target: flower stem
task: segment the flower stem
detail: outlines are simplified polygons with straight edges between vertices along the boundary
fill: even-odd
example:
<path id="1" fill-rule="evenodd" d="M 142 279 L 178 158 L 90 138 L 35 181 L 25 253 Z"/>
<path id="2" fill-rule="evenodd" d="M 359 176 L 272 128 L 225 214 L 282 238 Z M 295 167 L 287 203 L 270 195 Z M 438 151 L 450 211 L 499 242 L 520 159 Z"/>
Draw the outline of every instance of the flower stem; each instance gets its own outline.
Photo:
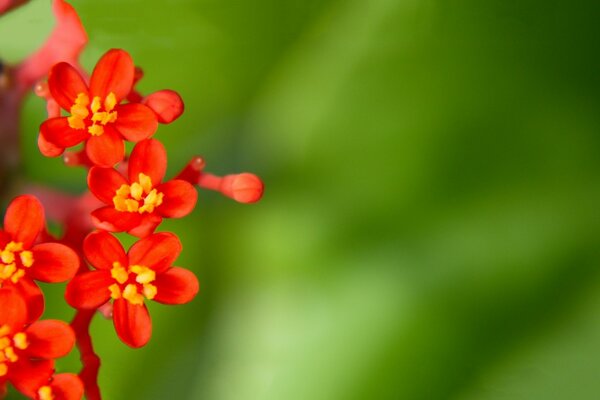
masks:
<path id="1" fill-rule="evenodd" d="M 84 384 L 86 400 L 101 400 L 100 390 L 98 384 L 98 374 L 100 366 L 100 359 L 95 352 L 93 346 L 89 330 L 90 325 L 93 318 L 96 313 L 95 309 L 91 310 L 78 310 L 71 324 L 76 336 L 76 342 L 80 353 L 80 357 L 83 367 L 79 375 Z"/>

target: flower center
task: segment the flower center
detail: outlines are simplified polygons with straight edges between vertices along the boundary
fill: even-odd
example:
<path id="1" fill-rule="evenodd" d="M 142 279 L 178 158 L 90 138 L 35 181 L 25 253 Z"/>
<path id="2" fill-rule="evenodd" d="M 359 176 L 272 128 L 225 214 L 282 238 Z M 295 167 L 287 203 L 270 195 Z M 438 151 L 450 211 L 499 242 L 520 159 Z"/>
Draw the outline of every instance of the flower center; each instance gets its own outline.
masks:
<path id="1" fill-rule="evenodd" d="M 157 295 L 157 287 L 151 283 L 156 280 L 156 272 L 147 267 L 136 265 L 131 266 L 127 269 L 118 262 L 114 262 L 111 271 L 112 278 L 117 282 L 109 286 L 112 298 L 115 299 L 123 298 L 127 300 L 132 304 L 137 305 L 143 304 L 145 298 L 151 300 Z"/>
<path id="2" fill-rule="evenodd" d="M 99 96 L 93 97 L 91 103 L 88 95 L 84 93 L 79 93 L 73 105 L 70 109 L 71 116 L 68 117 L 68 123 L 71 128 L 76 129 L 87 129 L 90 134 L 94 136 L 101 136 L 104 132 L 104 126 L 109 123 L 114 123 L 117 119 L 117 112 L 113 110 L 117 103 L 115 94 L 111 91 L 103 102 Z M 85 123 L 89 120 L 92 123 Z M 103 112 L 101 110 L 103 106 Z"/>
<path id="3" fill-rule="evenodd" d="M 25 269 L 33 266 L 34 260 L 32 252 L 27 250 L 23 251 L 23 244 L 19 242 L 10 241 L 0 253 L 0 287 L 2 287 L 3 282 L 9 280 L 15 284 L 25 275 Z"/>
<path id="4" fill-rule="evenodd" d="M 10 334 L 10 329 L 8 325 L 2 325 L 0 328 L 0 377 L 5 376 L 8 372 L 8 364 L 16 362 L 19 358 L 14 349 L 25 350 L 29 345 L 26 334 L 22 332 L 17 333 L 11 337 Z"/>
<path id="5" fill-rule="evenodd" d="M 140 172 L 138 181 L 130 185 L 124 184 L 116 191 L 116 195 L 112 198 L 116 210 L 124 212 L 152 213 L 156 207 L 162 205 L 164 194 L 154 189 L 150 177 Z"/>
<path id="6" fill-rule="evenodd" d="M 51 387 L 49 386 L 43 386 L 38 390 L 38 394 L 39 400 L 54 400 L 55 398 Z"/>

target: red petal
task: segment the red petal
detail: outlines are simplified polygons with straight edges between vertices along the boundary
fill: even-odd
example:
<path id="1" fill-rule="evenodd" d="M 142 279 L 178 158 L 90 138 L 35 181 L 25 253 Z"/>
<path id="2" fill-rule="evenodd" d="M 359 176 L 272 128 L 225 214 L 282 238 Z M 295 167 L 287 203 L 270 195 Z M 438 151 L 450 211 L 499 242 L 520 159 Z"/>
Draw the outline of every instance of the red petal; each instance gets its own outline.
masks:
<path id="1" fill-rule="evenodd" d="M 34 279 L 45 282 L 63 282 L 69 280 L 74 277 L 79 267 L 79 257 L 71 248 L 65 245 L 57 243 L 44 243 L 36 245 L 32 248 L 34 263 L 29 270 L 30 276 Z"/>
<path id="2" fill-rule="evenodd" d="M 40 132 L 48 142 L 58 148 L 66 148 L 74 146 L 80 143 L 90 136 L 85 129 L 74 129 L 70 127 L 66 117 L 58 117 L 46 120 L 40 127 Z"/>
<path id="3" fill-rule="evenodd" d="M 114 262 L 118 262 L 125 266 L 129 265 L 127 263 L 128 260 L 124 249 L 119 240 L 109 233 L 102 231 L 97 231 L 89 234 L 85 239 L 83 245 L 83 251 L 87 260 L 97 269 L 102 270 L 111 270 Z"/>
<path id="4" fill-rule="evenodd" d="M 113 168 L 92 167 L 89 172 L 87 180 L 88 186 L 90 190 L 98 199 L 107 204 L 112 205 L 113 203 L 113 198 L 116 194 L 116 191 L 124 184 L 128 183 L 122 175 Z"/>
<path id="5" fill-rule="evenodd" d="M 152 269 L 159 273 L 169 268 L 179 255 L 182 249 L 182 246 L 178 238 L 174 234 L 166 232 L 161 232 L 149 236 L 136 242 L 130 249 L 128 253 L 129 261 L 129 265 L 141 265 Z"/>
<path id="6" fill-rule="evenodd" d="M 18 283 L 15 286 L 21 297 L 25 300 L 27 307 L 27 321 L 32 322 L 40 318 L 44 311 L 45 306 L 43 293 L 42 292 L 35 282 L 26 276 L 20 279 Z"/>
<path id="7" fill-rule="evenodd" d="M 131 235 L 135 236 L 139 238 L 143 238 L 148 236 L 153 233 L 158 226 L 162 221 L 162 217 L 154 213 L 150 214 L 146 213 L 141 215 L 141 219 L 138 225 L 126 231 Z"/>
<path id="8" fill-rule="evenodd" d="M 54 360 L 46 360 L 30 361 L 25 359 L 21 359 L 16 363 L 11 365 L 8 376 L 9 380 L 18 391 L 31 398 L 37 398 L 37 390 L 49 381 L 54 371 Z"/>
<path id="9" fill-rule="evenodd" d="M 99 136 L 90 136 L 86 143 L 86 153 L 90 160 L 96 165 L 106 167 L 111 167 L 123 160 L 125 150 L 123 140 L 116 130 L 110 125 L 106 125 L 104 128 L 104 133 Z"/>
<path id="10" fill-rule="evenodd" d="M 122 105 L 116 107 L 117 119 L 115 122 L 115 127 L 124 138 L 131 142 L 138 142 L 151 136 L 155 133 L 158 127 L 157 117 L 151 109 L 144 105 L 136 103 L 132 103 L 128 104 Z"/>
<path id="11" fill-rule="evenodd" d="M 108 287 L 116 282 L 111 276 L 110 271 L 94 271 L 88 272 L 75 276 L 66 287 L 65 298 L 68 304 L 75 308 L 88 309 L 92 309 L 97 308 L 108 301 L 111 295 Z"/>
<path id="12" fill-rule="evenodd" d="M 42 155 L 49 157 L 55 157 L 60 156 L 64 152 L 64 148 L 59 147 L 53 144 L 46 139 L 44 135 L 40 133 L 38 136 L 38 147 Z"/>
<path id="13" fill-rule="evenodd" d="M 16 80 L 23 89 L 29 88 L 37 81 L 43 78 L 54 64 L 61 61 L 66 61 L 72 64 L 76 64 L 79 55 L 87 42 L 87 36 L 79 18 L 76 12 L 71 5 L 62 0 L 54 0 L 52 6 L 55 17 L 56 24 L 52 32 L 42 47 L 19 65 L 16 71 Z"/>
<path id="14" fill-rule="evenodd" d="M 84 393 L 84 387 L 82 381 L 76 374 L 64 373 L 55 375 L 50 386 L 55 397 L 55 400 L 82 400 Z"/>
<path id="15" fill-rule="evenodd" d="M 89 96 L 87 86 L 84 80 L 77 70 L 71 65 L 65 62 L 62 62 L 57 64 L 52 68 L 48 77 L 48 86 L 52 96 L 61 107 L 69 112 L 79 94 L 83 93 Z"/>
<path id="16" fill-rule="evenodd" d="M 117 210 L 112 206 L 106 206 L 92 212 L 92 219 L 96 228 L 112 232 L 125 232 L 135 228 L 141 224 L 142 217 L 139 213 L 127 212 L 121 212 Z"/>
<path id="17" fill-rule="evenodd" d="M 128 95 L 132 88 L 133 84 L 135 68 L 132 58 L 126 51 L 119 49 L 114 49 L 107 51 L 98 62 L 92 74 L 90 84 L 90 91 L 93 96 L 99 96 L 103 100 L 111 91 L 115 95 L 118 103 Z"/>
<path id="18" fill-rule="evenodd" d="M 172 218 L 180 218 L 190 213 L 195 207 L 197 199 L 197 193 L 194 187 L 188 182 L 181 180 L 171 180 L 157 187 L 157 191 L 164 193 L 163 203 L 157 208 L 157 212 L 165 217 Z"/>
<path id="19" fill-rule="evenodd" d="M 29 345 L 25 351 L 31 358 L 50 359 L 64 357 L 71 351 L 75 343 L 75 335 L 72 328 L 65 322 L 54 320 L 45 320 L 35 322 L 25 330 L 29 343 Z"/>
<path id="20" fill-rule="evenodd" d="M 152 326 L 149 314 L 145 304 L 139 305 L 134 305 L 123 299 L 119 299 L 114 301 L 113 318 L 115 329 L 119 337 L 123 342 L 131 347 L 136 348 L 144 346 L 150 339 L 152 331 Z"/>
<path id="21" fill-rule="evenodd" d="M 0 291 L 0 326 L 7 324 L 13 333 L 20 332 L 27 321 L 27 306 L 24 299 L 19 294 L 17 291 L 11 288 L 2 288 Z"/>
<path id="22" fill-rule="evenodd" d="M 9 205 L 4 218 L 4 230 L 11 235 L 14 241 L 23 243 L 24 249 L 29 249 L 40 232 L 44 227 L 45 223 L 44 218 L 44 211 L 42 205 L 36 197 L 29 195 L 22 195 L 15 198 Z"/>
<path id="23" fill-rule="evenodd" d="M 4 248 L 12 239 L 11 235 L 6 232 L 5 231 L 0 229 L 0 248 Z"/>
<path id="24" fill-rule="evenodd" d="M 196 295 L 199 290 L 199 284 L 195 275 L 190 271 L 186 269 L 177 267 L 173 267 L 163 273 L 158 275 L 154 283 L 157 288 L 157 293 L 154 299 L 155 301 L 166 304 L 182 304 L 190 302 Z"/>
<path id="25" fill-rule="evenodd" d="M 184 112 L 184 104 L 182 99 L 177 92 L 170 90 L 162 90 L 153 93 L 144 98 L 143 103 L 152 109 L 156 115 L 160 123 L 169 124 L 178 118 Z"/>
<path id="26" fill-rule="evenodd" d="M 155 139 L 149 139 L 138 143 L 133 149 L 130 157 L 128 169 L 130 182 L 138 182 L 140 172 L 150 177 L 152 182 L 153 186 L 157 186 L 162 180 L 166 172 L 167 162 L 167 156 L 166 151 L 162 143 Z"/>

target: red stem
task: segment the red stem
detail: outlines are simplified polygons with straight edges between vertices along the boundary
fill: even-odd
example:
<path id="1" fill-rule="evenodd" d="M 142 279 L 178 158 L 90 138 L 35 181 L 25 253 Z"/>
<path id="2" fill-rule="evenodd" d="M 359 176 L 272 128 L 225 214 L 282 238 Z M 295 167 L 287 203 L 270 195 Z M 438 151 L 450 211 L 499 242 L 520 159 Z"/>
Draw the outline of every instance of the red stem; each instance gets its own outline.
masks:
<path id="1" fill-rule="evenodd" d="M 100 390 L 98 384 L 98 374 L 100 366 L 100 359 L 95 352 L 93 346 L 89 330 L 90 325 L 93 318 L 96 313 L 95 309 L 91 310 L 78 310 L 71 324 L 76 336 L 76 342 L 80 353 L 80 357 L 83 367 L 79 375 L 84 385 L 86 398 L 88 400 L 101 400 Z"/>

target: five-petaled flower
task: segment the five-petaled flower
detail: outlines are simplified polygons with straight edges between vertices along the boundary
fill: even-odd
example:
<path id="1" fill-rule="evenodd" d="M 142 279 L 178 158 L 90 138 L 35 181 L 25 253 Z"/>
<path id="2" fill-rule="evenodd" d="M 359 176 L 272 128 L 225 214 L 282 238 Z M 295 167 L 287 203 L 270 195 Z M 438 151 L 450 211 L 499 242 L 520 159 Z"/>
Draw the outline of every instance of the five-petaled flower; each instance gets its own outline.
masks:
<path id="1" fill-rule="evenodd" d="M 157 116 L 148 106 L 138 103 L 121 104 L 128 96 L 133 87 L 135 66 L 129 54 L 122 49 L 111 49 L 99 60 L 91 76 L 89 86 L 73 66 L 64 62 L 57 64 L 51 69 L 48 80 L 48 86 L 53 99 L 71 115 L 64 117 L 57 117 L 46 120 L 40 127 L 40 133 L 46 141 L 63 150 L 85 141 L 85 150 L 88 157 L 94 164 L 107 167 L 113 166 L 124 158 L 124 140 L 135 142 L 148 138 L 156 131 L 158 125 Z"/>
<path id="2" fill-rule="evenodd" d="M 3 288 L 0 291 L 0 387 L 4 387 L 8 381 L 18 390 L 30 398 L 45 400 L 58 400 L 62 397 L 41 397 L 52 393 L 53 389 L 52 376 L 54 372 L 54 359 L 67 355 L 71 350 L 75 342 L 75 334 L 69 325 L 61 321 L 51 320 L 35 321 L 28 326 L 27 306 L 24 300 L 13 289 Z M 61 382 L 65 378 L 59 378 L 59 382 L 55 382 L 56 393 L 77 394 L 77 383 L 73 383 L 73 378 L 67 378 L 70 382 Z M 63 399 L 78 399 L 82 397 L 64 396 Z"/>
<path id="3" fill-rule="evenodd" d="M 156 233 L 138 241 L 126 252 L 117 238 L 104 231 L 96 231 L 87 236 L 83 244 L 84 255 L 96 270 L 78 275 L 68 284 L 65 296 L 68 303 L 75 308 L 86 309 L 95 309 L 113 298 L 113 320 L 116 331 L 122 341 L 132 347 L 142 347 L 150 340 L 152 328 L 150 317 L 145 303 L 146 299 L 165 304 L 183 304 L 192 300 L 200 288 L 195 274 L 185 269 L 171 266 L 182 250 L 180 240 L 172 233 Z"/>
<path id="4" fill-rule="evenodd" d="M 28 195 L 23 195 L 14 199 L 10 204 L 6 212 L 4 220 L 4 230 L 0 230 L 0 287 L 14 287 L 27 302 L 29 313 L 28 320 L 34 320 L 40 317 L 44 308 L 43 294 L 34 280 L 45 282 L 63 282 L 72 278 L 76 273 L 79 266 L 79 256 L 67 246 L 57 243 L 34 243 L 45 226 L 44 212 L 41 204 L 35 197 Z"/>
<path id="5" fill-rule="evenodd" d="M 166 171 L 167 158 L 165 149 L 161 143 L 153 138 L 138 143 L 132 151 L 128 166 L 128 179 L 112 168 L 92 167 L 89 172 L 88 179 L 88 185 L 93 194 L 107 205 L 94 211 L 91 215 L 97 228 L 113 232 L 126 232 L 139 237 L 144 237 L 152 233 L 161 222 L 163 217 L 174 218 L 180 218 L 190 213 L 196 204 L 197 192 L 191 184 L 185 181 L 176 179 L 161 183 Z"/>

